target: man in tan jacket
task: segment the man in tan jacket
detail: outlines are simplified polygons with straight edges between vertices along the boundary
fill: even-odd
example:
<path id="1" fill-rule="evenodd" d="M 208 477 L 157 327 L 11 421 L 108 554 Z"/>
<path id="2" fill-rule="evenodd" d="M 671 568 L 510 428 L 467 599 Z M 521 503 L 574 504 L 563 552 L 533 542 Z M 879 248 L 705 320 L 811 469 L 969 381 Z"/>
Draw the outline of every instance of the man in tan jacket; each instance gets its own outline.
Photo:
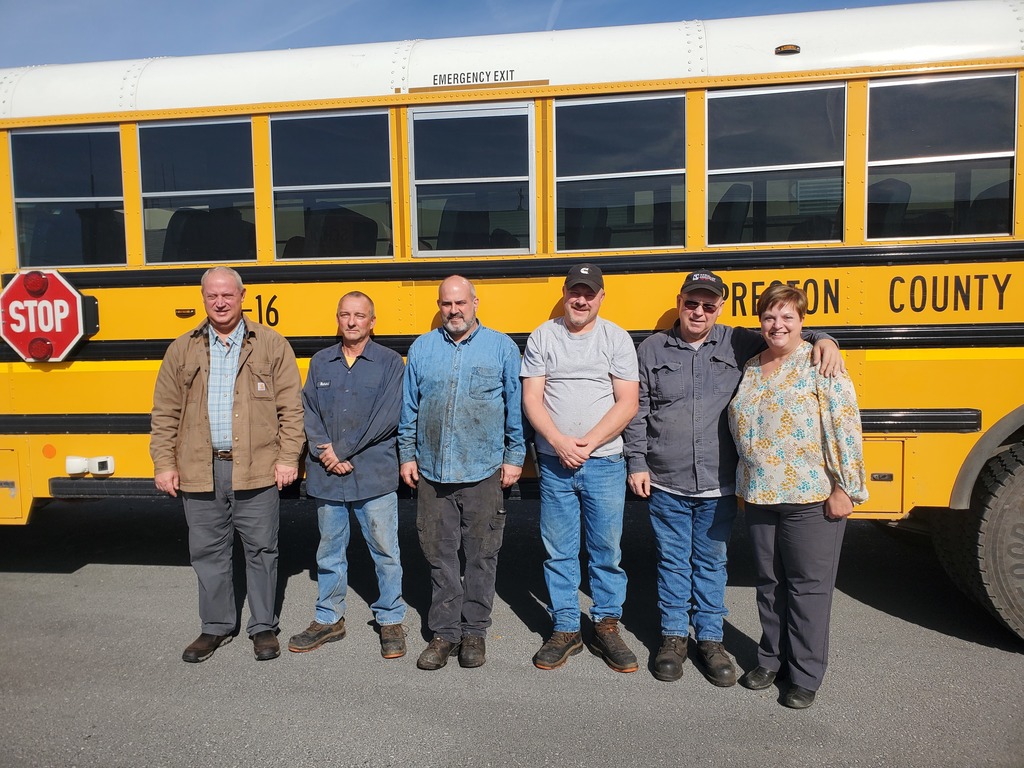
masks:
<path id="1" fill-rule="evenodd" d="M 155 387 L 150 451 L 154 462 L 156 488 L 176 497 L 180 490 L 189 531 L 190 559 L 198 579 L 201 634 L 183 653 L 184 662 L 202 662 L 233 637 L 238 624 L 232 579 L 233 534 L 237 531 L 244 546 L 250 619 L 247 626 L 257 661 L 279 657 L 278 618 L 275 612 L 278 556 L 279 490 L 298 479 L 298 463 L 304 440 L 301 381 L 293 351 L 281 334 L 241 317 L 245 288 L 236 270 L 215 266 L 203 275 L 202 292 L 207 318 L 199 327 L 172 342 L 162 362 Z"/>

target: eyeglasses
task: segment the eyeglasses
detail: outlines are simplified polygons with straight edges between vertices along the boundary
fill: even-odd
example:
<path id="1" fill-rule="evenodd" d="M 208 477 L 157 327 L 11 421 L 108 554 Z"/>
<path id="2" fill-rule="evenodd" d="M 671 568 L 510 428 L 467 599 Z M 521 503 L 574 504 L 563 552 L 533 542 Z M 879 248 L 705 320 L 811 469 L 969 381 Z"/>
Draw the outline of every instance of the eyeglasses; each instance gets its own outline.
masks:
<path id="1" fill-rule="evenodd" d="M 683 305 L 688 311 L 696 311 L 697 309 L 702 307 L 704 312 L 707 314 L 711 314 L 718 310 L 721 305 L 713 303 L 704 302 L 700 302 L 692 300 L 684 300 Z"/>

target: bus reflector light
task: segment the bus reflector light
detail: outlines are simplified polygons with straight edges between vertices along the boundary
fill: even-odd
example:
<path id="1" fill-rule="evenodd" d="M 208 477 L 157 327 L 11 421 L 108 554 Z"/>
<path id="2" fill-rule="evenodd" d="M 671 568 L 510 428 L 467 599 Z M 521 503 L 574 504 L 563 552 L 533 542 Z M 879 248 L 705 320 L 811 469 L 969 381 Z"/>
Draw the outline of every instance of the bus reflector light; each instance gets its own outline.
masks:
<path id="1" fill-rule="evenodd" d="M 36 337 L 29 342 L 28 347 L 29 357 L 35 360 L 49 360 L 53 353 L 53 344 L 48 339 L 41 337 Z"/>
<path id="2" fill-rule="evenodd" d="M 84 475 L 88 470 L 88 459 L 80 456 L 67 456 L 65 462 L 65 467 L 67 475 Z"/>
<path id="3" fill-rule="evenodd" d="M 26 291 L 33 296 L 41 296 L 47 291 L 49 280 L 46 274 L 38 271 L 32 271 L 24 274 L 23 283 Z"/>

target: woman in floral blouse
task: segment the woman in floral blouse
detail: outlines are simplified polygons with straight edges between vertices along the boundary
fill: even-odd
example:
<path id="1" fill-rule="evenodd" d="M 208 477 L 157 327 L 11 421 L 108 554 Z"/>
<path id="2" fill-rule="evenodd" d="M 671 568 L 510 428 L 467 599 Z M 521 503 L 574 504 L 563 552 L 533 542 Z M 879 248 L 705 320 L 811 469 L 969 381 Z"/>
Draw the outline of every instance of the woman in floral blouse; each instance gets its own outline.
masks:
<path id="1" fill-rule="evenodd" d="M 811 706 L 827 665 L 830 610 L 847 515 L 867 499 L 860 419 L 853 383 L 846 373 L 831 379 L 823 376 L 810 364 L 811 345 L 801 339 L 807 300 L 802 290 L 786 285 L 772 285 L 759 298 L 758 313 L 767 349 L 746 364 L 742 381 L 729 409 L 730 428 L 738 450 L 737 495 L 743 498 L 755 556 L 757 605 L 762 626 L 757 667 L 744 675 L 740 684 L 755 690 L 767 688 L 784 669 L 790 682 L 781 703 L 794 709 Z"/>

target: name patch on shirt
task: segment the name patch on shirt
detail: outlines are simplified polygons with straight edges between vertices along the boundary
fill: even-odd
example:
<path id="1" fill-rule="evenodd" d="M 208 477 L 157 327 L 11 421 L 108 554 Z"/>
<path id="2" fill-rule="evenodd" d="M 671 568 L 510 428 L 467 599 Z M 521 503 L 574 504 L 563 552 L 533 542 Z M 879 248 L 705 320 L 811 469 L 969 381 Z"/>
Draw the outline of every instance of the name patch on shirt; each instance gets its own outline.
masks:
<path id="1" fill-rule="evenodd" d="M 330 387 L 330 380 L 318 380 L 316 383 L 316 387 L 319 388 Z"/>

